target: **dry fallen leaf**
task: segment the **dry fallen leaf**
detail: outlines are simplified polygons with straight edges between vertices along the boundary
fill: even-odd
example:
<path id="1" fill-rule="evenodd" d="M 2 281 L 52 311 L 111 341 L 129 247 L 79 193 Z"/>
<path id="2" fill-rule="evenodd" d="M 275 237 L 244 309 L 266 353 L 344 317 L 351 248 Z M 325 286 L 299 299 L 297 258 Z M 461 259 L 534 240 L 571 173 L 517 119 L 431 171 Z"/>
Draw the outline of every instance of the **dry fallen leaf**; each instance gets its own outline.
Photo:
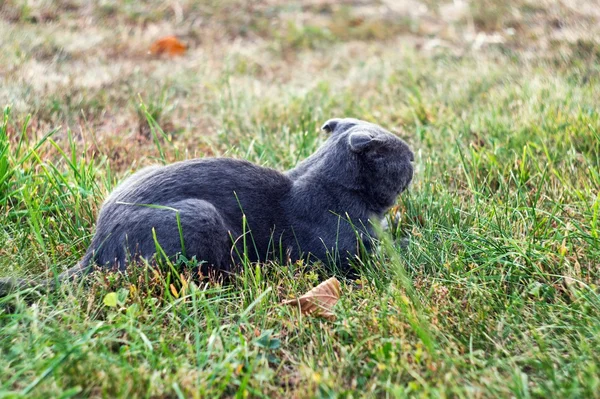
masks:
<path id="1" fill-rule="evenodd" d="M 166 54 L 170 56 L 175 56 L 183 54 L 187 49 L 186 45 L 181 42 L 177 37 L 173 36 L 166 36 L 154 42 L 150 48 L 150 53 L 154 55 L 159 55 Z"/>
<path id="2" fill-rule="evenodd" d="M 335 319 L 335 316 L 332 312 L 332 307 L 336 304 L 340 297 L 340 283 L 334 276 L 315 287 L 299 298 L 284 301 L 283 305 L 299 306 L 302 314 L 322 317 L 331 320 Z"/>

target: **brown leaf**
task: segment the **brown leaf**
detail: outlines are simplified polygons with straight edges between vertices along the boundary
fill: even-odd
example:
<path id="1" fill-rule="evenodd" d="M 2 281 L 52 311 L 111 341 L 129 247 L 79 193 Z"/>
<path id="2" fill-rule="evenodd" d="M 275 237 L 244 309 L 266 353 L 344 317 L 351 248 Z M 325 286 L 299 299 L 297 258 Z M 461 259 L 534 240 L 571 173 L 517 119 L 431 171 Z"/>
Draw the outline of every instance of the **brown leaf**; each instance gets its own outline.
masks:
<path id="1" fill-rule="evenodd" d="M 154 55 L 159 55 L 166 54 L 170 56 L 174 56 L 181 55 L 186 52 L 187 46 L 180 41 L 177 37 L 173 36 L 166 36 L 154 42 L 150 48 L 150 53 Z"/>
<path id="2" fill-rule="evenodd" d="M 299 307 L 303 315 L 311 315 L 319 317 L 323 317 L 329 320 L 334 320 L 335 316 L 332 311 L 333 306 L 336 304 L 340 297 L 340 283 L 334 276 L 315 287 L 299 298 L 285 301 L 281 304 Z"/>

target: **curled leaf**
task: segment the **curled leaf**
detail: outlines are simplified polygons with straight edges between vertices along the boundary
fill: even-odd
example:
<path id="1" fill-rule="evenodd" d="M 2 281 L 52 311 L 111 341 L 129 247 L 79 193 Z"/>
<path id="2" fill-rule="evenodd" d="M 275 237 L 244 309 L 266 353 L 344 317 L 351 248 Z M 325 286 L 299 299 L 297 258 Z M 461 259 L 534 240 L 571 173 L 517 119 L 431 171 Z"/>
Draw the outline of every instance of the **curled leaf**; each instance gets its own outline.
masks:
<path id="1" fill-rule="evenodd" d="M 312 289 L 300 297 L 295 299 L 283 301 L 283 304 L 299 307 L 302 314 L 307 315 L 311 315 L 325 318 L 329 320 L 335 320 L 335 315 L 332 311 L 333 307 L 337 302 L 339 300 L 341 291 L 339 281 L 334 277 L 332 277 Z"/>
<path id="2" fill-rule="evenodd" d="M 177 290 L 174 285 L 175 284 L 170 284 L 170 290 L 172 294 L 175 298 L 179 298 L 179 294 Z"/>
<path id="3" fill-rule="evenodd" d="M 177 37 L 173 36 L 166 36 L 156 41 L 151 45 L 150 49 L 150 53 L 154 55 L 159 55 L 166 54 L 170 56 L 175 56 L 184 54 L 187 50 L 187 46 L 180 41 Z"/>

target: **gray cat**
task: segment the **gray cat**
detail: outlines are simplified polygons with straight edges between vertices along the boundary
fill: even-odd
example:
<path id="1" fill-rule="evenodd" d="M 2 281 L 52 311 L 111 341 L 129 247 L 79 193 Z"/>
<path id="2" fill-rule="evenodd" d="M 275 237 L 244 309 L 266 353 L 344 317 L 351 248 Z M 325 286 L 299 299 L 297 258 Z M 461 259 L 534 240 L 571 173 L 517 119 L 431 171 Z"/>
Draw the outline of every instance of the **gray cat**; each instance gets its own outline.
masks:
<path id="1" fill-rule="evenodd" d="M 195 159 L 164 166 L 152 166 L 137 172 L 117 187 L 105 201 L 99 213 L 95 235 L 85 255 L 77 265 L 59 276 L 59 280 L 87 272 L 93 266 L 125 269 L 130 260 L 140 256 L 149 259 L 157 252 L 157 241 L 167 257 L 183 254 L 188 259 L 200 260 L 202 273 L 233 274 L 244 256 L 253 263 L 284 256 L 283 260 L 316 259 L 336 268 L 341 273 L 352 273 L 349 260 L 357 255 L 362 245 L 369 251 L 373 234 L 371 222 L 380 220 L 412 180 L 414 156 L 406 143 L 377 125 L 356 119 L 330 119 L 322 127 L 330 136 L 317 152 L 286 173 L 282 173 L 241 160 L 218 158 Z M 0 293 L 33 284 L 24 280 L 0 279 Z"/>

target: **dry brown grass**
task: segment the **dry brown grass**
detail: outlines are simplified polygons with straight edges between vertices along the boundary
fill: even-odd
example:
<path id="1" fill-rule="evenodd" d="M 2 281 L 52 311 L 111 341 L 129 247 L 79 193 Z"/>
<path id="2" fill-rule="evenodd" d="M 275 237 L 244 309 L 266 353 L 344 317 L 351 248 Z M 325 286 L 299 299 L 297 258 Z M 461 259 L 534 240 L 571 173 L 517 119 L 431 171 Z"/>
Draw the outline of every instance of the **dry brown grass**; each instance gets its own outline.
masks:
<path id="1" fill-rule="evenodd" d="M 286 90 L 309 90 L 314 77 L 326 78 L 334 86 L 343 86 L 353 60 L 375 61 L 376 57 L 412 49 L 425 55 L 450 50 L 459 57 L 489 47 L 505 52 L 528 52 L 535 59 L 577 56 L 592 62 L 598 59 L 598 14 L 590 3 L 567 1 L 521 1 L 509 3 L 492 0 L 468 2 L 370 1 L 313 1 L 299 2 L 265 1 L 250 2 L 229 0 L 224 2 L 154 1 L 122 4 L 106 2 L 51 1 L 32 2 L 11 0 L 0 5 L 0 49 L 4 58 L 0 68 L 0 103 L 11 104 L 16 115 L 33 114 L 32 131 L 45 131 L 58 124 L 68 127 L 78 134 L 94 130 L 97 145 L 104 147 L 116 137 L 126 142 L 142 145 L 148 133 L 144 118 L 139 117 L 138 95 L 153 108 L 163 129 L 183 137 L 214 134 L 219 128 L 220 121 L 215 109 L 222 96 L 222 80 L 227 79 L 238 89 L 275 98 L 283 84 Z M 180 58 L 154 57 L 147 53 L 151 44 L 156 38 L 175 33 L 191 47 L 187 54 Z M 116 143 L 115 159 L 122 159 Z"/>

